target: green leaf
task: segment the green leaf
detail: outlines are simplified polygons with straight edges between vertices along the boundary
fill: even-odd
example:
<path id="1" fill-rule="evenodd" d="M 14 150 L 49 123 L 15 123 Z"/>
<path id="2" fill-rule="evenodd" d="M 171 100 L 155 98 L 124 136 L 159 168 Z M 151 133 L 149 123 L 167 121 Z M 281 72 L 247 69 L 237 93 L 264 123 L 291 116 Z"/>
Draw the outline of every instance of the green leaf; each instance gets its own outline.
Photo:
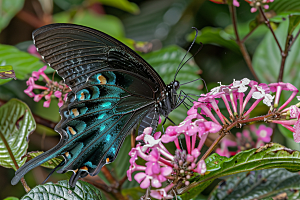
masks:
<path id="1" fill-rule="evenodd" d="M 234 37 L 226 32 L 220 28 L 206 27 L 199 32 L 199 35 L 196 40 L 197 43 L 209 44 L 213 44 L 221 46 L 229 49 L 239 54 L 241 53 L 237 44 L 234 40 Z M 193 32 L 189 37 L 190 41 L 191 40 L 193 39 L 195 34 Z"/>
<path id="2" fill-rule="evenodd" d="M 54 184 L 50 182 L 43 185 L 39 185 L 35 187 L 28 193 L 24 196 L 23 196 L 21 200 L 33 200 L 37 199 L 44 200 L 53 200 L 57 199 L 62 200 L 87 200 L 91 199 L 96 200 L 101 200 L 101 194 L 100 190 L 99 190 L 92 185 L 81 180 L 77 181 L 75 188 L 71 190 L 69 184 L 67 180 L 62 180 L 64 181 L 60 181 L 56 184 Z"/>
<path id="3" fill-rule="evenodd" d="M 106 5 L 118 8 L 125 11 L 129 12 L 133 14 L 139 14 L 140 11 L 138 6 L 134 3 L 130 2 L 127 0 L 112 0 L 114 1 L 108 0 L 96 0 L 99 2 L 105 5 Z"/>
<path id="4" fill-rule="evenodd" d="M 24 0 L 4 0 L 0 1 L 0 32 L 8 25 L 10 21 L 16 14 L 17 13 L 22 9 L 24 2 Z"/>
<path id="5" fill-rule="evenodd" d="M 0 79 L 5 79 L 12 78 L 16 79 L 15 74 L 15 73 L 12 66 L 10 65 L 4 65 L 0 66 Z"/>
<path id="6" fill-rule="evenodd" d="M 181 48 L 177 46 L 169 46 L 160 50 L 149 53 L 142 55 L 142 56 L 158 73 L 162 78 L 166 84 L 168 84 L 173 81 L 178 66 L 185 55 L 186 51 Z M 197 73 L 198 70 L 199 72 L 199 68 L 196 64 L 192 58 L 189 62 L 184 65 L 178 74 L 176 78 L 180 83 L 185 83 L 200 78 L 200 77 Z M 199 88 L 202 86 L 202 82 L 200 80 L 181 86 L 179 90 L 183 90 L 186 93 L 197 94 L 195 95 L 200 95 L 201 91 Z M 178 124 L 180 122 L 184 119 L 183 113 L 187 113 L 187 110 L 182 104 L 179 108 L 171 112 L 169 116 L 174 122 Z M 188 54 L 185 58 L 189 58 L 192 54 Z"/>
<path id="7" fill-rule="evenodd" d="M 189 195 L 190 193 L 194 195 L 201 193 L 208 185 L 207 182 L 211 183 L 215 179 L 220 177 L 227 176 L 243 172 L 247 172 L 257 170 L 276 168 L 285 168 L 291 171 L 300 171 L 300 152 L 289 149 L 279 144 L 274 143 L 270 143 L 266 145 L 257 149 L 253 149 L 241 152 L 230 158 L 224 157 L 219 155 L 215 153 L 210 156 L 205 160 L 207 169 L 206 175 L 200 176 L 198 180 L 192 183 L 187 187 L 178 190 L 179 193 L 183 193 L 181 194 L 182 199 L 186 199 L 193 198 L 193 196 Z"/>
<path id="8" fill-rule="evenodd" d="M 72 16 L 72 23 L 76 24 L 90 27 L 103 32 L 121 41 L 127 45 L 128 46 L 133 47 L 133 40 L 125 38 L 125 34 L 123 26 L 121 21 L 117 17 L 110 15 L 97 15 L 91 12 L 83 11 L 85 12 L 79 12 L 74 15 L 73 17 L 71 12 L 63 12 L 56 14 L 53 16 L 55 23 L 70 23 L 71 18 Z"/>
<path id="9" fill-rule="evenodd" d="M 276 82 L 278 76 L 281 63 L 281 55 L 278 47 L 271 32 L 268 32 L 265 37 L 261 43 L 258 47 L 253 57 L 253 66 L 261 82 L 267 83 Z M 286 60 L 283 78 L 283 82 L 288 82 L 296 86 L 300 86 L 300 58 L 299 54 L 300 48 L 300 39 L 298 38 L 293 45 Z M 286 40 L 289 23 L 288 21 L 281 23 L 279 27 L 275 32 L 281 46 L 284 50 Z"/>
<path id="10" fill-rule="evenodd" d="M 63 158 L 57 157 L 55 158 L 54 158 L 42 164 L 41 166 L 47 168 L 53 169 L 59 164 L 63 161 Z M 42 151 L 36 151 L 32 152 L 28 152 L 25 156 L 22 157 L 26 157 L 28 161 L 34 158 L 43 153 L 45 152 Z"/>
<path id="11" fill-rule="evenodd" d="M 293 173 L 284 169 L 276 168 L 274 169 L 269 169 L 257 171 L 254 171 L 250 173 L 240 173 L 230 177 L 225 180 L 220 182 L 210 194 L 209 200 L 242 199 L 260 199 L 268 197 L 274 197 L 279 194 L 285 192 L 289 195 L 295 195 L 300 188 L 299 181 L 300 183 L 300 175 L 297 173 Z"/>
<path id="12" fill-rule="evenodd" d="M 130 197 L 130 199 L 140 199 L 144 194 L 145 196 L 146 190 L 139 187 L 135 187 L 133 188 L 127 189 L 123 189 L 122 191 L 122 195 L 128 197 L 126 198 Z"/>
<path id="13" fill-rule="evenodd" d="M 8 197 L 4 199 L 2 200 L 19 200 L 19 198 L 13 197 Z"/>
<path id="14" fill-rule="evenodd" d="M 21 159 L 22 156 L 25 155 L 28 147 L 28 143 L 27 138 L 35 129 L 36 125 L 30 109 L 26 104 L 19 100 L 15 99 L 12 99 L 8 102 L 0 107 L 0 138 L 1 136 L 0 145 L 0 165 L 7 168 L 12 168 L 16 170 L 16 163 L 19 167 L 25 163 L 26 159 Z"/>
<path id="15" fill-rule="evenodd" d="M 279 125 L 277 126 L 280 131 L 285 137 L 293 139 L 293 133 L 289 130 L 281 125 Z"/>
<path id="16" fill-rule="evenodd" d="M 275 1 L 269 4 L 269 9 L 267 10 L 272 10 L 276 12 L 274 13 L 280 13 L 286 11 L 293 11 L 300 10 L 300 1 L 298 0 L 278 0 L 280 1 Z"/>
<path id="17" fill-rule="evenodd" d="M 0 44 L 0 63 L 5 63 L 5 65 L 10 65 L 14 68 L 15 74 L 17 79 L 21 79 L 22 80 L 28 78 L 32 71 L 38 71 L 38 69 L 42 68 L 45 64 L 39 60 L 40 59 L 28 53 L 24 52 L 21 51 L 14 47 L 13 46 Z M 0 80 L 0 84 L 3 84 L 9 81 L 11 81 L 7 79 Z"/>
<path id="18" fill-rule="evenodd" d="M 292 34 L 297 26 L 299 25 L 300 21 L 300 13 L 298 14 L 289 15 L 289 23 L 288 34 Z"/>
<path id="19" fill-rule="evenodd" d="M 277 23 L 282 23 L 280 22 L 286 21 L 287 18 L 291 15 L 299 15 L 300 13 L 300 11 L 286 11 L 284 12 L 278 13 L 277 15 L 271 18 L 270 17 L 270 21 Z"/>

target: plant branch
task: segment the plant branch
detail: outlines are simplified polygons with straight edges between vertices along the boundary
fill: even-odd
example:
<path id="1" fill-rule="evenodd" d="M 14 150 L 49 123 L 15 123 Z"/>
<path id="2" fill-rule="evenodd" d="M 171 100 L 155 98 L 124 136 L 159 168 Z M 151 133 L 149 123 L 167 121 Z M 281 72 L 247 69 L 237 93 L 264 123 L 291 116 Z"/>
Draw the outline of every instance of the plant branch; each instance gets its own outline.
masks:
<path id="1" fill-rule="evenodd" d="M 101 169 L 102 172 L 108 181 L 108 182 L 112 184 L 116 184 L 117 181 L 112 175 L 106 166 L 103 166 Z"/>
<path id="2" fill-rule="evenodd" d="M 241 43 L 245 43 L 245 42 L 252 33 L 257 29 L 258 25 L 256 26 L 241 40 Z"/>
<path id="3" fill-rule="evenodd" d="M 298 37 L 300 33 L 300 28 L 297 33 L 291 42 L 289 46 L 288 51 L 290 50 L 295 41 Z"/>
<path id="4" fill-rule="evenodd" d="M 266 16 L 264 12 L 262 7 L 260 5 L 259 10 L 260 14 L 262 15 L 264 20 L 265 20 L 265 24 L 267 25 L 271 32 L 278 46 L 281 53 L 283 53 L 283 51 L 276 36 L 274 31 L 270 24 L 270 22 L 268 18 Z"/>
<path id="5" fill-rule="evenodd" d="M 17 13 L 16 17 L 30 25 L 35 28 L 38 28 L 45 25 L 47 24 L 45 23 L 41 20 L 32 14 L 23 10 L 22 10 Z"/>
<path id="6" fill-rule="evenodd" d="M 236 41 L 238 45 L 246 63 L 248 67 L 255 79 L 259 82 L 260 82 L 259 79 L 256 74 L 253 68 L 251 59 L 247 51 L 243 42 L 244 41 L 241 41 L 239 36 L 237 26 L 236 11 L 235 7 L 233 5 L 229 5 L 229 8 L 233 25 L 234 29 L 235 37 L 236 35 Z"/>

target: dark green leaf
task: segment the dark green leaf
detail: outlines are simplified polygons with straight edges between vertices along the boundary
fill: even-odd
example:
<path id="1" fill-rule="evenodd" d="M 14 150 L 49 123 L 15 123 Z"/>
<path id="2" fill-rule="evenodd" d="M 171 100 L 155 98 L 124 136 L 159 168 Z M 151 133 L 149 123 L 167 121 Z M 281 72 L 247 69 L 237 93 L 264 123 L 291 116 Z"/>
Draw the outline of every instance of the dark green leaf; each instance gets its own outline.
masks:
<path id="1" fill-rule="evenodd" d="M 143 58 L 157 71 L 167 85 L 168 84 L 175 79 L 174 78 L 178 66 L 185 55 L 186 51 L 177 46 L 169 46 L 160 50 L 146 54 L 142 55 Z M 201 77 L 197 73 L 198 70 L 199 72 L 199 68 L 196 64 L 192 58 L 188 63 L 185 64 L 178 74 L 176 78 L 180 83 L 185 83 L 196 79 Z M 202 86 L 202 82 L 199 80 L 194 82 L 180 87 L 180 90 L 182 90 L 186 93 L 196 94 L 199 95 L 202 91 L 198 89 Z M 184 118 L 183 112 L 184 114 L 188 111 L 182 104 L 179 108 L 170 113 L 170 118 L 176 123 L 181 122 Z M 189 58 L 192 54 L 188 54 L 185 58 Z"/>
<path id="2" fill-rule="evenodd" d="M 141 197 L 141 196 L 145 195 L 146 191 L 146 190 L 139 187 L 136 187 L 128 189 L 123 189 L 122 192 L 123 196 L 129 197 L 131 199 L 140 199 Z"/>
<path id="3" fill-rule="evenodd" d="M 112 0 L 114 1 L 108 0 L 96 0 L 105 5 L 106 5 L 118 8 L 120 9 L 134 14 L 138 14 L 140 11 L 138 6 L 134 3 L 130 2 L 127 0 Z"/>
<path id="4" fill-rule="evenodd" d="M 10 21 L 15 15 L 17 13 L 22 9 L 24 2 L 24 0 L 4 0 L 0 1 L 0 32 L 8 25 Z"/>
<path id="5" fill-rule="evenodd" d="M 0 142 L 0 165 L 7 168 L 12 168 L 16 170 L 16 165 L 15 167 L 14 160 L 19 167 L 25 163 L 26 159 L 21 159 L 22 156 L 25 155 L 28 147 L 28 143 L 27 138 L 32 131 L 34 131 L 36 126 L 35 122 L 29 107 L 24 103 L 17 99 L 13 99 L 0 107 L 0 137 L 1 135 Z"/>
<path id="6" fill-rule="evenodd" d="M 15 74 L 15 73 L 12 66 L 10 65 L 2 65 L 4 66 L 0 66 L 0 79 L 5 79 L 12 78 L 16 79 Z"/>
<path id="7" fill-rule="evenodd" d="M 89 199 L 96 200 L 101 200 L 101 195 L 100 190 L 99 190 L 90 184 L 83 181 L 77 181 L 76 185 L 74 189 L 75 190 L 71 190 L 67 180 L 62 180 L 64 181 L 60 181 L 56 184 L 54 184 L 50 182 L 43 185 L 39 185 L 35 187 L 28 193 L 24 196 L 23 196 L 21 200 L 53 200 L 57 199 L 62 200 L 91 200 Z"/>
<path id="8" fill-rule="evenodd" d="M 289 130 L 281 125 L 279 125 L 277 126 L 281 133 L 286 137 L 293 139 L 293 133 Z"/>
<path id="9" fill-rule="evenodd" d="M 288 34 L 292 34 L 297 26 L 299 25 L 300 21 L 300 13 L 298 14 L 289 15 L 289 23 Z"/>
<path id="10" fill-rule="evenodd" d="M 270 31 L 265 37 L 261 43 L 258 47 L 253 57 L 253 66 L 261 82 L 269 83 L 278 81 L 277 80 L 281 63 L 281 55 L 278 47 Z M 283 80 L 284 82 L 288 82 L 296 86 L 300 86 L 300 58 L 299 54 L 300 48 L 300 39 L 298 38 L 295 42 L 290 51 L 285 64 Z M 288 21 L 281 23 L 279 27 L 275 32 L 275 33 L 283 50 L 285 45 L 289 23 Z"/>
<path id="11" fill-rule="evenodd" d="M 5 65 L 10 65 L 14 68 L 15 74 L 17 79 L 21 79 L 22 80 L 28 78 L 32 71 L 38 71 L 38 69 L 42 68 L 45 64 L 39 60 L 40 59 L 28 53 L 24 52 L 23 52 L 12 46 L 8 45 L 4 45 L 0 44 L 0 63 L 5 63 Z M 7 80 L 2 79 L 4 80 L 0 80 L 0 85 L 11 80 Z"/>
<path id="12" fill-rule="evenodd" d="M 41 166 L 44 167 L 48 168 L 53 169 L 59 164 L 62 162 L 63 158 L 57 157 L 58 158 L 54 158 L 42 164 Z M 26 157 L 28 161 L 34 158 L 43 153 L 45 152 L 41 151 L 36 151 L 34 152 L 29 152 L 23 157 Z"/>
<path id="13" fill-rule="evenodd" d="M 133 40 L 125 38 L 125 35 L 123 26 L 121 22 L 117 17 L 110 15 L 97 15 L 90 12 L 78 12 L 72 18 L 72 23 L 90 27 L 100 31 L 104 32 L 128 45 L 128 46 L 133 47 Z M 68 23 L 70 20 L 71 16 L 72 16 L 70 12 L 60 12 L 62 13 L 55 14 L 54 17 L 54 21 L 57 23 Z"/>
<path id="14" fill-rule="evenodd" d="M 285 192 L 290 195 L 295 195 L 300 188 L 299 181 L 300 183 L 300 175 L 297 173 L 293 173 L 284 169 L 276 168 L 274 169 L 270 169 L 255 171 L 248 173 L 240 173 L 230 177 L 228 179 L 221 181 L 219 185 L 213 190 L 209 198 L 211 200 L 241 199 L 260 199 L 268 197 L 274 197 L 279 194 Z"/>
<path id="15" fill-rule="evenodd" d="M 177 192 L 182 193 L 182 199 L 186 199 L 193 198 L 189 193 L 195 195 L 200 193 L 208 186 L 207 182 L 211 182 L 215 179 L 221 177 L 239 173 L 243 172 L 247 172 L 256 170 L 276 168 L 285 168 L 291 171 L 300 171 L 300 151 L 293 151 L 279 144 L 271 143 L 257 149 L 253 149 L 241 152 L 230 158 L 224 157 L 219 155 L 215 153 L 210 156 L 205 160 L 207 168 L 207 172 L 204 176 L 200 176 L 196 182 L 191 183 L 188 187 L 181 189 Z"/>
<path id="16" fill-rule="evenodd" d="M 235 41 L 233 36 L 227 33 L 223 30 L 221 28 L 205 27 L 199 33 L 199 35 L 196 40 L 197 43 L 209 44 L 213 44 L 221 46 L 229 49 L 239 54 L 240 54 L 240 51 L 238 46 L 236 42 Z M 189 36 L 190 40 L 194 38 L 194 33 L 193 33 Z"/>
<path id="17" fill-rule="evenodd" d="M 268 10 L 272 10 L 276 12 L 276 13 L 280 13 L 286 11 L 293 11 L 300 10 L 300 1 L 298 0 L 280 0 L 278 1 L 279 0 L 275 1 L 269 4 L 269 6 L 270 6 Z"/>

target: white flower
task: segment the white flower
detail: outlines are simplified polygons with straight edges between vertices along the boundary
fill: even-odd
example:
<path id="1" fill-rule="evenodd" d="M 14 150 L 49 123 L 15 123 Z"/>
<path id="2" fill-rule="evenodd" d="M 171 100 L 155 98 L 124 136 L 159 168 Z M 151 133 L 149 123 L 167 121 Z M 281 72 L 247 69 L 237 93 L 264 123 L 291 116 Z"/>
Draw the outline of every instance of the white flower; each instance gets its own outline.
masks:
<path id="1" fill-rule="evenodd" d="M 144 138 L 144 142 L 147 143 L 143 146 L 142 150 L 144 153 L 147 149 L 156 145 L 160 143 L 159 142 L 162 140 L 160 139 L 155 140 L 153 136 L 149 135 L 145 135 Z"/>
<path id="2" fill-rule="evenodd" d="M 245 90 L 246 92 L 248 88 L 247 86 L 250 82 L 250 80 L 246 78 L 242 79 L 241 81 L 237 81 L 235 80 L 234 79 L 232 88 L 238 88 L 238 92 L 241 93 L 245 92 Z"/>
<path id="3" fill-rule="evenodd" d="M 271 106 L 271 102 L 272 103 L 274 98 L 276 97 L 269 94 L 266 94 L 264 98 L 263 103 L 267 105 L 267 106 Z"/>

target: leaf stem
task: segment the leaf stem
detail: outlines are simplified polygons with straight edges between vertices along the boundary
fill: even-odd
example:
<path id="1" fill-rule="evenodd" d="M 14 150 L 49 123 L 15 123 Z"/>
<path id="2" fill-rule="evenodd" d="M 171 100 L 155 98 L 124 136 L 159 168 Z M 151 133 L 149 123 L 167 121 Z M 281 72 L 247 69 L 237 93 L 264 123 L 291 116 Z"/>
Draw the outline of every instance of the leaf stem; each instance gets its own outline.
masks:
<path id="1" fill-rule="evenodd" d="M 19 169 L 19 167 L 16 160 L 10 147 L 6 139 L 1 131 L 0 132 L 0 137 L 4 144 L 9 154 L 9 157 L 10 155 L 12 162 L 13 160 L 14 165 L 17 170 Z M 21 182 L 24 188 L 27 193 L 31 190 L 29 186 L 27 184 L 24 178 L 23 179 L 22 177 Z"/>
<path id="2" fill-rule="evenodd" d="M 234 29 L 234 32 L 236 37 L 236 41 L 238 45 L 246 63 L 248 67 L 255 79 L 259 82 L 260 82 L 259 79 L 256 74 L 253 68 L 251 59 L 245 47 L 244 43 L 240 39 L 237 27 L 236 10 L 234 5 L 229 5 L 229 8 L 233 25 Z M 251 31 L 250 33 L 252 33 Z"/>

